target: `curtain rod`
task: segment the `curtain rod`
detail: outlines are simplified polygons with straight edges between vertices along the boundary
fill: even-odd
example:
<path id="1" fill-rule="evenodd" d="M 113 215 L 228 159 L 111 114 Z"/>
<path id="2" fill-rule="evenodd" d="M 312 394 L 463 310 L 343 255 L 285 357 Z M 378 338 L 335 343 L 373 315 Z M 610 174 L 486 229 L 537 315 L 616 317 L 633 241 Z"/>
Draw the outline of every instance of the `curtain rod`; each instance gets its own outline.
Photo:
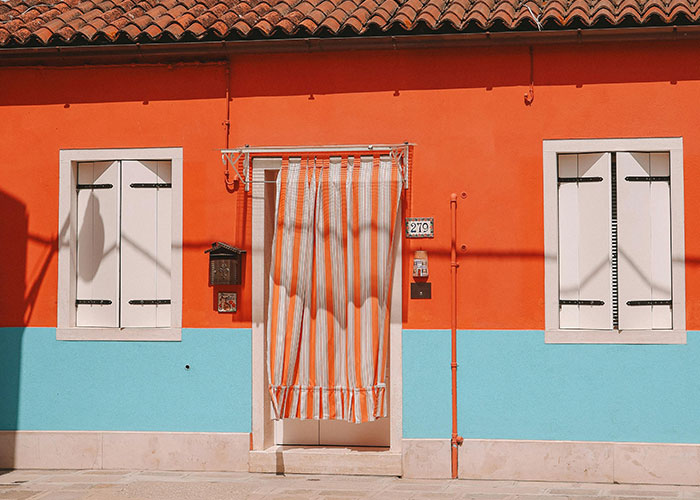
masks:
<path id="1" fill-rule="evenodd" d="M 332 152 L 389 151 L 408 146 L 415 146 L 414 143 L 405 142 L 394 144 L 375 144 L 353 145 L 304 146 L 269 146 L 255 147 L 245 146 L 221 150 L 221 154 L 245 152 L 254 154 L 259 153 L 321 153 Z"/>
<path id="2" fill-rule="evenodd" d="M 315 153 L 382 152 L 389 153 L 392 163 L 396 162 L 402 177 L 404 190 L 408 188 L 408 170 L 409 148 L 416 144 L 405 142 L 400 144 L 337 145 L 317 146 L 274 146 L 252 147 L 248 145 L 241 147 L 221 150 L 222 163 L 226 166 L 224 175 L 228 186 L 230 179 L 229 166 L 233 169 L 237 178 L 243 183 L 245 191 L 249 191 L 252 181 L 250 177 L 250 154 L 311 154 Z M 243 158 L 243 173 L 238 170 L 238 161 Z"/>

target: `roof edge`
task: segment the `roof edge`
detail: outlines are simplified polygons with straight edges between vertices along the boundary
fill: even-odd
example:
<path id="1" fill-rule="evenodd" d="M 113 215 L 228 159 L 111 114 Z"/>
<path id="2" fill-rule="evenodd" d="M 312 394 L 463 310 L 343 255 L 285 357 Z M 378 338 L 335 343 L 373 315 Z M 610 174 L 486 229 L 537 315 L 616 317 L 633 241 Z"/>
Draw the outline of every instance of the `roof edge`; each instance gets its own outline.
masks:
<path id="1" fill-rule="evenodd" d="M 530 46 L 547 44 L 616 42 L 625 41 L 688 40 L 700 38 L 700 25 L 616 28 L 583 29 L 529 32 L 494 32 L 451 34 L 401 35 L 388 36 L 284 39 L 195 42 L 142 43 L 111 45 L 80 45 L 76 46 L 0 48 L 0 67 L 17 66 L 58 66 L 192 62 L 210 62 L 226 60 L 234 54 L 255 53 L 314 52 L 354 50 L 397 50 L 469 46 L 524 45 Z"/>

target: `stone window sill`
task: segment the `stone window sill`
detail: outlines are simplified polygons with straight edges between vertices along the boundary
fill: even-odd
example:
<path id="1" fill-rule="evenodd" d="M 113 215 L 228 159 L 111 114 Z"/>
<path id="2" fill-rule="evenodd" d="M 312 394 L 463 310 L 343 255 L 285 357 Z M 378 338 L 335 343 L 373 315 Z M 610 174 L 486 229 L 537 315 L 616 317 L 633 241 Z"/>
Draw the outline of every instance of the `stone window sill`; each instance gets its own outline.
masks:
<path id="1" fill-rule="evenodd" d="M 57 328 L 56 340 L 75 341 L 181 341 L 181 328 L 97 328 L 76 327 L 72 328 Z"/>

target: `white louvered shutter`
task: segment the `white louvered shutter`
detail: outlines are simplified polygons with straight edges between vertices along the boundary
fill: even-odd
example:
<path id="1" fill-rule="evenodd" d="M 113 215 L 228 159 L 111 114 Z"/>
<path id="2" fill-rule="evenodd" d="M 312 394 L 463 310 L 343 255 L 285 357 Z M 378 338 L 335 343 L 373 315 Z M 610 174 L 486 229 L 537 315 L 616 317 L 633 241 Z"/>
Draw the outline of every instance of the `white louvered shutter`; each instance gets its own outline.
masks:
<path id="1" fill-rule="evenodd" d="M 124 161 L 122 169 L 121 282 L 121 327 L 166 327 L 171 325 L 170 285 L 171 259 L 171 167 L 168 161 Z"/>
<path id="2" fill-rule="evenodd" d="M 617 153 L 618 217 L 619 235 L 618 239 L 619 281 L 619 329 L 672 329 L 671 305 L 662 302 L 672 300 L 671 273 L 670 166 L 668 153 Z"/>
<path id="3" fill-rule="evenodd" d="M 120 171 L 119 162 L 87 162 L 78 164 L 77 169 L 77 242 L 76 327 L 119 327 L 119 181 Z"/>
<path id="4" fill-rule="evenodd" d="M 560 309 L 560 329 L 612 329 L 611 234 L 610 153 L 590 154 L 564 154 L 558 156 L 559 287 Z"/>

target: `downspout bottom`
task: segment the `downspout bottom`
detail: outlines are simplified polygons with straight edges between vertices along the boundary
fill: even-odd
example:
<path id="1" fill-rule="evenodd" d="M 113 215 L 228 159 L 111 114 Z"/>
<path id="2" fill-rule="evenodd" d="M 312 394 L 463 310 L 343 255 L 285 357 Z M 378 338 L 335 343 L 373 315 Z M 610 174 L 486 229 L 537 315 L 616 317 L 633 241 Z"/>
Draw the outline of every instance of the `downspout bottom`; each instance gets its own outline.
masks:
<path id="1" fill-rule="evenodd" d="M 451 439 L 451 448 L 452 470 L 452 478 L 457 480 L 458 476 L 458 447 L 461 446 L 464 440 L 461 436 L 457 435 L 453 435 Z"/>

